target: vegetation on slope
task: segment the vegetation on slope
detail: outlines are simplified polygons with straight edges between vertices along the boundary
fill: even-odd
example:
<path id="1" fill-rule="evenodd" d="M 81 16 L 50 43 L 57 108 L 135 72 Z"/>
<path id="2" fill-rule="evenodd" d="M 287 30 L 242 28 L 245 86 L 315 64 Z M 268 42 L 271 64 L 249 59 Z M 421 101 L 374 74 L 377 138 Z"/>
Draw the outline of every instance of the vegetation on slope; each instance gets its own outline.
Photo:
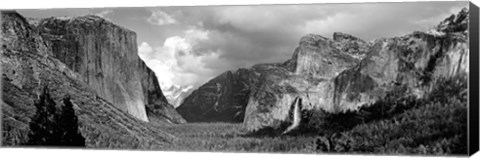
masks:
<path id="1" fill-rule="evenodd" d="M 325 119 L 320 125 L 313 127 L 319 130 L 321 136 L 316 141 L 316 150 L 323 152 L 342 152 L 365 153 L 404 154 L 434 154 L 438 155 L 453 154 L 467 154 L 467 79 L 458 77 L 452 79 L 442 80 L 438 82 L 429 96 L 423 99 L 404 98 L 398 99 L 388 98 L 371 106 L 360 109 L 358 112 L 352 112 L 345 114 L 326 114 Z M 345 118 L 351 120 L 347 121 L 338 118 Z M 350 122 L 353 118 L 358 120 Z"/>

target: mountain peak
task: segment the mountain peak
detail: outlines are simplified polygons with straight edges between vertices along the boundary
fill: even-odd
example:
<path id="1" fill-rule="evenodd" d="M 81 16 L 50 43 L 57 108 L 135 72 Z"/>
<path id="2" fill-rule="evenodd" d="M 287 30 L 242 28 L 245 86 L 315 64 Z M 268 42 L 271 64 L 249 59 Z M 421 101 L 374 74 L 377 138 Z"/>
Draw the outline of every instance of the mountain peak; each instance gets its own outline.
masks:
<path id="1" fill-rule="evenodd" d="M 318 41 L 324 40 L 328 40 L 329 39 L 320 35 L 314 34 L 308 34 L 300 38 L 300 40 L 299 44 L 302 45 L 308 45 L 313 46 L 317 45 Z"/>
<path id="2" fill-rule="evenodd" d="M 334 32 L 333 35 L 333 40 L 338 42 L 346 40 L 358 40 L 360 39 L 356 37 L 349 34 L 347 34 L 340 32 Z"/>
<path id="3" fill-rule="evenodd" d="M 456 14 L 453 14 L 449 17 L 444 20 L 438 25 L 437 24 L 436 30 L 443 32 L 463 32 L 468 31 L 469 15 L 469 11 L 467 8 L 463 8 L 460 12 L 455 15 Z"/>

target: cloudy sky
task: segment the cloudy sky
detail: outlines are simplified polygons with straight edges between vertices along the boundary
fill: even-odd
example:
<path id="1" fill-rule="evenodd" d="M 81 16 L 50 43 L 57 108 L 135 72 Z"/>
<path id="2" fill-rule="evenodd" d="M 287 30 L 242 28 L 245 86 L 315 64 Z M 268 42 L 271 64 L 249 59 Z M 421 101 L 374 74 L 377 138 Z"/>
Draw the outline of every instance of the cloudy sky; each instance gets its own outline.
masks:
<path id="1" fill-rule="evenodd" d="M 78 16 L 89 14 L 95 14 L 136 32 L 140 57 L 156 72 L 163 90 L 173 85 L 197 87 L 225 71 L 251 66 L 258 63 L 282 62 L 290 58 L 300 39 L 303 35 L 310 33 L 318 34 L 331 38 L 333 32 L 341 32 L 351 34 L 367 41 L 383 37 L 390 37 L 403 35 L 417 30 L 421 31 L 429 29 L 453 13 L 457 13 L 461 8 L 469 6 L 467 2 L 411 2 L 407 3 L 362 3 L 340 4 L 296 5 L 229 6 L 166 7 L 129 8 L 60 9 L 34 10 L 17 10 L 25 17 Z"/>

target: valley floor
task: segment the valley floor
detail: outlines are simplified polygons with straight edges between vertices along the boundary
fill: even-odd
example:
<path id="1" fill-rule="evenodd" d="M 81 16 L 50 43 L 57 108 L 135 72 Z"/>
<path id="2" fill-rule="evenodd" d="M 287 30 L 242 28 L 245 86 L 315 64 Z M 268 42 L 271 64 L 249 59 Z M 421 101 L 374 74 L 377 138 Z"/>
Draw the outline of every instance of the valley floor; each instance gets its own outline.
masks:
<path id="1" fill-rule="evenodd" d="M 160 150 L 183 151 L 206 151 L 229 152 L 308 153 L 318 153 L 322 152 L 339 153 L 364 154 L 425 155 L 465 155 L 467 151 L 467 119 L 468 95 L 467 82 L 463 77 L 441 81 L 427 97 L 423 98 L 390 96 L 371 105 L 363 107 L 356 111 L 335 114 L 316 112 L 311 114 L 297 129 L 286 135 L 277 135 L 273 132 L 267 130 L 254 133 L 247 133 L 241 124 L 223 123 L 190 123 L 174 125 L 159 125 L 155 127 L 177 137 L 172 143 Z"/>
<path id="2" fill-rule="evenodd" d="M 164 127 L 166 131 L 175 135 L 180 138 L 173 143 L 173 146 L 168 147 L 166 150 L 179 151 L 207 151 L 230 152 L 278 152 L 301 153 L 315 153 L 314 144 L 315 136 L 278 136 L 274 137 L 266 136 L 254 136 L 246 135 L 246 132 L 242 128 L 242 124 L 224 123 L 188 123 L 186 124 L 175 125 Z"/>

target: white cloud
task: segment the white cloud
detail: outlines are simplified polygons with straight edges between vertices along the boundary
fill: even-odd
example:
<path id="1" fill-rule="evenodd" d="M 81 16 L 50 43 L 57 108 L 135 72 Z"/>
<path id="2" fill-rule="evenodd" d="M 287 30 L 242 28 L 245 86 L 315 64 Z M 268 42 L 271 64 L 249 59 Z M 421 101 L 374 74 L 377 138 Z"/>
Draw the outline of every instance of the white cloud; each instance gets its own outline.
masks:
<path id="1" fill-rule="evenodd" d="M 215 72 L 207 67 L 206 63 L 213 61 L 219 61 L 220 53 L 211 51 L 209 52 L 195 53 L 195 48 L 200 41 L 209 39 L 209 32 L 193 28 L 184 32 L 184 36 L 174 36 L 166 39 L 163 45 L 158 47 L 152 48 L 148 43 L 144 42 L 138 48 L 140 56 L 153 71 L 157 74 L 160 85 L 162 89 L 167 89 L 173 86 L 187 87 L 192 86 L 196 88 L 205 82 L 213 76 Z"/>
<path id="2" fill-rule="evenodd" d="M 267 5 L 265 6 L 235 6 L 216 8 L 213 11 L 214 15 L 213 15 L 219 24 L 229 24 L 235 27 L 244 31 L 251 32 L 264 31 L 269 30 L 280 27 L 289 26 L 293 24 L 296 24 L 304 19 L 308 19 L 316 17 L 320 17 L 326 13 L 322 10 L 326 7 L 319 5 L 302 6 L 298 5 L 274 6 Z"/>
<path id="3" fill-rule="evenodd" d="M 151 16 L 146 20 L 150 23 L 156 25 L 160 25 L 158 26 L 173 24 L 177 23 L 177 20 L 172 17 L 166 13 L 161 10 L 155 10 L 157 11 L 152 11 Z"/>
<path id="4" fill-rule="evenodd" d="M 146 42 L 142 42 L 140 46 L 138 47 L 138 51 L 140 55 L 146 55 L 151 53 L 152 51 L 153 53 L 153 48 L 147 43 Z"/>

